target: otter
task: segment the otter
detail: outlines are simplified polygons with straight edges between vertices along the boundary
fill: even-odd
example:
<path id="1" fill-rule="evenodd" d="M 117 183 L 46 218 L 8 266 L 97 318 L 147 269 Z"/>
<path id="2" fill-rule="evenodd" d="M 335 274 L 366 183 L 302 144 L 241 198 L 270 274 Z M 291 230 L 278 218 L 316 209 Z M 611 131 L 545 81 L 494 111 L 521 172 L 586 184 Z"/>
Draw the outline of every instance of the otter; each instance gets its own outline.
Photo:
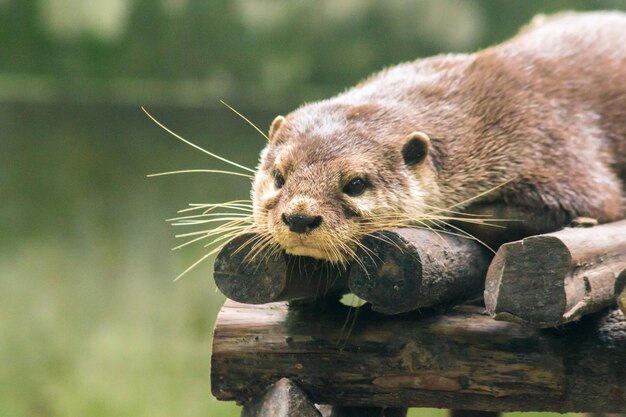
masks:
<path id="1" fill-rule="evenodd" d="M 530 235 L 558 230 L 581 216 L 607 223 L 626 216 L 626 15 L 618 12 L 571 13 L 536 18 L 509 41 L 473 54 L 442 55 L 401 64 L 381 71 L 333 98 L 305 105 L 273 121 L 252 186 L 254 227 L 289 254 L 323 259 L 340 264 L 349 262 L 362 237 L 384 228 L 412 225 L 426 227 L 450 225 L 494 245 Z M 497 228 L 479 224 L 490 216 L 506 221 Z"/>

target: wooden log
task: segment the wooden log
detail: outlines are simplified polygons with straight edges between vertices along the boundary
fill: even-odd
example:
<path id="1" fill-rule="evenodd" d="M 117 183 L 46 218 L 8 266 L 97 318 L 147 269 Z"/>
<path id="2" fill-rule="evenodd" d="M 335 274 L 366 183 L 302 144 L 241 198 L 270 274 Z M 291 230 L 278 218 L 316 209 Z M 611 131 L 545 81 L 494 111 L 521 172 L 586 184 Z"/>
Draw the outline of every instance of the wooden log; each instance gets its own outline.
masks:
<path id="1" fill-rule="evenodd" d="M 255 235 L 251 234 L 243 234 L 231 240 L 219 253 L 214 264 L 214 279 L 218 288 L 227 297 L 236 301 L 252 304 L 260 304 L 278 301 L 289 301 L 312 298 L 320 296 L 347 292 L 347 271 L 331 265 L 325 262 L 307 258 L 290 256 L 281 251 L 277 252 L 268 250 L 263 250 L 252 256 L 256 248 L 247 242 L 254 241 Z"/>
<path id="2" fill-rule="evenodd" d="M 388 314 L 395 314 L 458 299 L 466 299 L 483 291 L 484 278 L 491 256 L 490 252 L 475 241 L 441 232 L 434 232 L 420 229 L 406 228 L 378 232 L 362 241 L 368 249 L 360 249 L 357 254 L 359 261 L 345 270 L 325 262 L 309 258 L 289 256 L 281 252 L 262 251 L 254 257 L 249 256 L 254 246 L 244 244 L 255 236 L 248 234 L 237 237 L 224 247 L 216 259 L 214 274 L 216 285 L 229 299 L 252 304 L 313 298 L 322 294 L 352 292 L 372 304 L 375 310 Z"/>
<path id="3" fill-rule="evenodd" d="M 253 399 L 246 401 L 242 410 L 241 417 L 322 417 L 322 415 L 299 387 L 287 378 L 282 378 L 268 388 L 266 392 Z"/>
<path id="4" fill-rule="evenodd" d="M 362 264 L 352 266 L 349 277 L 349 288 L 354 294 L 371 303 L 373 310 L 387 314 L 396 314 L 436 305 L 455 300 L 464 300 L 483 292 L 485 275 L 493 254 L 477 241 L 444 232 L 437 232 L 413 228 L 404 228 L 382 231 L 365 238 L 362 242 L 367 249 L 359 249 L 357 256 Z"/>
<path id="5" fill-rule="evenodd" d="M 626 412 L 626 318 L 617 310 L 607 314 L 595 314 L 559 329 L 539 330 L 513 323 L 493 321 L 480 307 L 458 306 L 445 315 L 411 313 L 391 317 L 377 314 L 362 308 L 350 334 L 346 337 L 344 323 L 348 309 L 340 305 L 325 305 L 323 310 L 312 304 L 294 308 L 282 303 L 253 306 L 227 301 L 218 317 L 213 339 L 212 384 L 213 393 L 218 399 L 240 401 L 256 396 L 282 377 L 291 378 L 315 403 L 341 406 L 382 407 L 430 407 L 487 411 Z"/>
<path id="6" fill-rule="evenodd" d="M 490 314 L 498 320 L 517 321 L 541 327 L 550 327 L 576 320 L 582 316 L 613 304 L 616 297 L 615 286 L 617 276 L 626 266 L 626 220 L 588 228 L 569 228 L 553 233 L 528 237 L 522 240 L 505 244 L 500 247 L 489 268 L 485 286 L 485 304 Z"/>
<path id="7" fill-rule="evenodd" d="M 275 383 L 271 385 L 265 392 L 255 398 L 250 399 L 244 402 L 241 417 L 405 417 L 408 410 L 396 408 L 364 407 L 346 407 L 325 405 L 317 406 L 311 402 L 307 396 L 297 385 L 287 378 L 282 378 Z"/>

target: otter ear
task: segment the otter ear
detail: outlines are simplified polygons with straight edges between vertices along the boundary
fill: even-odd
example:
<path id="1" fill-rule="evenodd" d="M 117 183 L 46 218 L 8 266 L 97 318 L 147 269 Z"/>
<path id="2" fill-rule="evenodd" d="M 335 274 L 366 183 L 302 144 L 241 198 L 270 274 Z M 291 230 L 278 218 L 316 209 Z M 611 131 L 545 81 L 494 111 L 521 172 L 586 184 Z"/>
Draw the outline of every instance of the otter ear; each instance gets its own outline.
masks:
<path id="1" fill-rule="evenodd" d="M 270 143 L 274 142 L 276 132 L 277 132 L 280 127 L 286 120 L 284 116 L 278 115 L 273 121 L 270 127 L 268 136 Z"/>
<path id="2" fill-rule="evenodd" d="M 416 165 L 422 162 L 427 155 L 430 144 L 430 138 L 424 132 L 416 131 L 408 135 L 402 148 L 401 152 L 406 165 Z"/>

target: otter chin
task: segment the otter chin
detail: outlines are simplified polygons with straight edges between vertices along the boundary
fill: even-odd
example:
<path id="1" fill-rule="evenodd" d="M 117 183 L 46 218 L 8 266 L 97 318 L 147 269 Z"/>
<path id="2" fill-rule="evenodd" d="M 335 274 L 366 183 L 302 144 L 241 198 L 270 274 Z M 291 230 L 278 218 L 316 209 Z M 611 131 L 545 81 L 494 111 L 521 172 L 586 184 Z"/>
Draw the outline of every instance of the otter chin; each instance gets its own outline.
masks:
<path id="1" fill-rule="evenodd" d="M 286 253 L 293 255 L 311 257 L 317 259 L 329 259 L 329 254 L 318 248 L 303 246 L 286 246 L 285 249 Z"/>
<path id="2" fill-rule="evenodd" d="M 626 14 L 606 13 L 570 13 L 536 20 L 509 41 L 473 54 L 443 55 L 390 67 L 332 98 L 302 106 L 286 116 L 278 116 L 269 127 L 269 143 L 261 155 L 252 190 L 254 227 L 266 240 L 293 255 L 306 256 L 344 264 L 353 259 L 363 237 L 381 229 L 406 226 L 447 227 L 495 244 L 561 228 L 577 217 L 592 217 L 603 223 L 626 217 L 626 29 Z M 505 213 L 503 227 L 488 227 L 466 217 L 479 214 L 483 220 L 494 213 Z"/>

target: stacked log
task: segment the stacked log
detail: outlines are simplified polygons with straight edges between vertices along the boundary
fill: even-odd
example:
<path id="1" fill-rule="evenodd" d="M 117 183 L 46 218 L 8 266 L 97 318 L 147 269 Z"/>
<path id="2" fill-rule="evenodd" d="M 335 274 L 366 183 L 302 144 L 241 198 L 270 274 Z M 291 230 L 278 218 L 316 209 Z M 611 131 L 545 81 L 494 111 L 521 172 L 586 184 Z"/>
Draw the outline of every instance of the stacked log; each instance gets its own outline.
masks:
<path id="1" fill-rule="evenodd" d="M 613 305 L 624 289 L 616 280 L 626 268 L 626 220 L 588 228 L 568 228 L 557 232 L 529 237 L 522 240 L 505 244 L 500 247 L 488 270 L 485 287 L 485 305 L 492 316 L 499 320 L 517 321 L 540 327 L 552 327 L 576 320 L 585 315 Z"/>

